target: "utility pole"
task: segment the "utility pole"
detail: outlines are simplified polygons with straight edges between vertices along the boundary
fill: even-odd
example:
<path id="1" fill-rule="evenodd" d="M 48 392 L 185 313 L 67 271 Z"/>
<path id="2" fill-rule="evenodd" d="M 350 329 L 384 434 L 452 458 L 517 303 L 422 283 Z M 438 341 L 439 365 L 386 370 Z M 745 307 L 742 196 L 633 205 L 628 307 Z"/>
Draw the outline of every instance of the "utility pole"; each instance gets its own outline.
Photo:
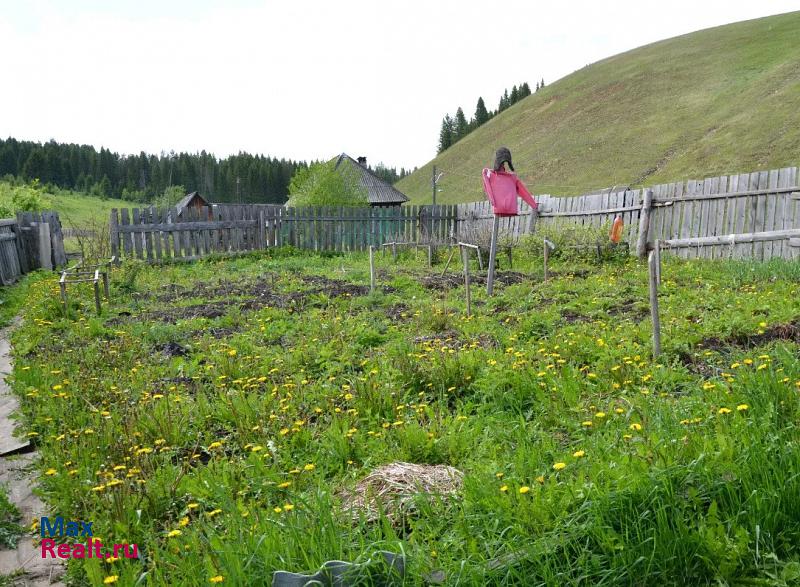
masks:
<path id="1" fill-rule="evenodd" d="M 436 193 L 437 189 L 436 185 L 437 181 L 436 174 L 436 167 L 437 166 L 433 165 L 432 178 L 432 205 L 436 205 Z"/>

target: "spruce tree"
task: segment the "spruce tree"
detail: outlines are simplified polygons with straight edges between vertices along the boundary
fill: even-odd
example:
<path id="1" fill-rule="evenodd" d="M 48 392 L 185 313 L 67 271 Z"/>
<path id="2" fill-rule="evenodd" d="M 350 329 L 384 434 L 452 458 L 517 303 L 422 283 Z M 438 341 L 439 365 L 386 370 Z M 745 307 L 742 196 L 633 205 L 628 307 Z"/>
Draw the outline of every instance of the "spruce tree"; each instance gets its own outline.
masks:
<path id="1" fill-rule="evenodd" d="M 523 98 L 528 96 L 531 95 L 531 91 L 528 83 L 524 82 L 521 87 L 521 95 Z"/>
<path id="2" fill-rule="evenodd" d="M 540 84 L 540 89 L 543 89 L 545 87 L 545 83 L 543 77 Z"/>
<path id="3" fill-rule="evenodd" d="M 516 85 L 512 86 L 512 91 L 510 97 L 510 104 L 512 105 L 516 103 L 519 99 L 519 93 L 518 89 Z"/>
<path id="4" fill-rule="evenodd" d="M 453 143 L 454 126 L 452 118 L 447 114 L 442 122 L 440 133 L 438 149 L 437 153 L 441 153 L 451 146 Z"/>
<path id="5" fill-rule="evenodd" d="M 485 105 L 483 98 L 479 97 L 476 108 L 474 118 L 476 127 L 483 124 L 488 121 L 490 117 Z"/>
<path id="6" fill-rule="evenodd" d="M 455 118 L 455 129 L 453 142 L 459 140 L 468 134 L 469 131 L 467 122 L 463 111 L 461 107 L 458 107 Z"/>

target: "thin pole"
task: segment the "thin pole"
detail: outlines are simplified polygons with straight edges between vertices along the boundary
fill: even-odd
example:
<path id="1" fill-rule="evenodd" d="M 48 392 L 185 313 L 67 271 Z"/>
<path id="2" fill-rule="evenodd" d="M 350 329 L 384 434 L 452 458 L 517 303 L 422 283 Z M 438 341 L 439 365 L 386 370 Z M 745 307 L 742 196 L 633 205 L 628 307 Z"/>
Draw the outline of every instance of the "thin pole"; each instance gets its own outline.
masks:
<path id="1" fill-rule="evenodd" d="M 467 247 L 460 247 L 463 264 L 465 287 L 467 317 L 471 316 L 471 304 L 470 285 L 469 262 L 469 255 Z"/>
<path id="2" fill-rule="evenodd" d="M 449 267 L 450 262 L 451 262 L 455 252 L 455 248 L 452 248 L 451 251 L 441 275 L 443 277 Z"/>
<path id="3" fill-rule="evenodd" d="M 657 262 L 656 258 L 655 251 L 651 251 L 648 257 L 649 281 L 649 297 L 651 313 L 652 327 L 653 331 L 652 335 L 653 343 L 653 358 L 657 358 L 661 353 L 661 342 L 660 323 L 658 301 L 658 287 L 656 274 L 657 270 L 656 266 Z"/>
<path id="4" fill-rule="evenodd" d="M 437 166 L 433 165 L 432 176 L 432 205 L 436 206 L 436 167 Z"/>
<path id="5" fill-rule="evenodd" d="M 375 273 L 374 254 L 374 246 L 370 245 L 369 250 L 370 277 L 370 293 L 374 293 L 375 289 L 375 285 L 376 277 Z"/>
<path id="6" fill-rule="evenodd" d="M 99 270 L 96 270 L 93 281 L 94 295 L 96 307 L 97 314 L 101 314 L 101 305 L 100 296 L 99 281 L 100 277 L 99 274 Z"/>
<path id="7" fill-rule="evenodd" d="M 656 274 L 657 284 L 661 285 L 661 243 L 660 239 L 656 239 L 654 245 L 654 250 L 656 258 Z"/>
<path id="8" fill-rule="evenodd" d="M 543 262 L 544 276 L 543 280 L 546 281 L 549 279 L 548 269 L 549 249 L 547 239 L 543 239 Z"/>
<path id="9" fill-rule="evenodd" d="M 487 282 L 487 295 L 493 295 L 496 253 L 499 225 L 499 217 L 495 214 L 494 219 L 491 240 L 488 271 Z"/>

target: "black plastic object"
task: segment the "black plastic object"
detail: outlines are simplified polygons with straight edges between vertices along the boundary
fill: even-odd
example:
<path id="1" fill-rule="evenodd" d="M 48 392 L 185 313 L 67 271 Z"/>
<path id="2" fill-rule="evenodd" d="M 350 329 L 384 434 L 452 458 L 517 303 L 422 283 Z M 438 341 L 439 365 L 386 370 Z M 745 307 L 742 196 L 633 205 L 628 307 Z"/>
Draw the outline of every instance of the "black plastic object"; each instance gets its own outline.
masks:
<path id="1" fill-rule="evenodd" d="M 362 563 L 354 563 L 335 560 L 325 562 L 317 573 L 309 575 L 284 571 L 273 572 L 272 587 L 347 587 L 364 584 L 375 585 L 392 585 L 395 580 L 402 579 L 405 574 L 405 555 L 392 553 L 387 551 L 379 551 L 375 556 Z"/>

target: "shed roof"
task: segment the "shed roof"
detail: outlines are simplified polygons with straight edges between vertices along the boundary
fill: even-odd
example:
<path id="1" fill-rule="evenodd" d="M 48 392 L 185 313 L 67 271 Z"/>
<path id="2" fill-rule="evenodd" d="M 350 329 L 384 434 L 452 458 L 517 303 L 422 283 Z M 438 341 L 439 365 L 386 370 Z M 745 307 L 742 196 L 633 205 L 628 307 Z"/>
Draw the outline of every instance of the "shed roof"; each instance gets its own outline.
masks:
<path id="1" fill-rule="evenodd" d="M 388 183 L 375 175 L 366 167 L 360 164 L 346 153 L 343 153 L 336 158 L 336 162 L 334 168 L 353 175 L 358 181 L 359 185 L 367 190 L 368 200 L 370 205 L 393 204 L 401 204 L 410 200 L 408 197 Z"/>
<path id="2" fill-rule="evenodd" d="M 207 205 L 209 203 L 196 191 L 189 193 L 184 197 L 175 205 L 176 212 L 179 216 L 183 210 L 187 207 L 194 198 L 198 198 L 203 201 L 203 205 Z"/>

